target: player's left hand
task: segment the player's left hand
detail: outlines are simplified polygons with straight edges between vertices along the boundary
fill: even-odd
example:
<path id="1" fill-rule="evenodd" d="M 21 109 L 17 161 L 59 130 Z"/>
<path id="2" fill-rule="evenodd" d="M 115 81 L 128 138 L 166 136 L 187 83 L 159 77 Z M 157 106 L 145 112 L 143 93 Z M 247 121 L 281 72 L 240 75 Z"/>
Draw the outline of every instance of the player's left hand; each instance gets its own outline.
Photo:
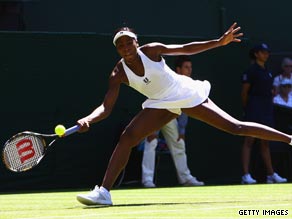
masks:
<path id="1" fill-rule="evenodd" d="M 219 39 L 220 44 L 224 46 L 225 45 L 229 44 L 231 42 L 241 42 L 241 38 L 240 40 L 239 37 L 243 36 L 243 33 L 239 33 L 241 27 L 237 27 L 237 23 L 235 21 L 230 27 Z"/>

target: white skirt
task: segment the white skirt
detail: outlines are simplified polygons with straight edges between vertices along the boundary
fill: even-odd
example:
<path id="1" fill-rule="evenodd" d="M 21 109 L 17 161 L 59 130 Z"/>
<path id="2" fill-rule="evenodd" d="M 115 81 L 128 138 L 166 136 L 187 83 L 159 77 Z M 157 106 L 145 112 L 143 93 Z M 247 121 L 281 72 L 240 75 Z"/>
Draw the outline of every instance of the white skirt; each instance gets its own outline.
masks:
<path id="1" fill-rule="evenodd" d="M 170 89 L 169 90 L 166 96 L 160 99 L 147 99 L 142 105 L 143 109 L 147 108 L 166 109 L 176 114 L 181 114 L 181 108 L 190 108 L 198 105 L 205 101 L 208 97 L 210 92 L 211 86 L 209 82 L 205 80 L 204 81 L 194 80 L 192 78 L 184 76 L 186 77 L 179 77 L 179 81 L 175 82 L 175 86 Z"/>

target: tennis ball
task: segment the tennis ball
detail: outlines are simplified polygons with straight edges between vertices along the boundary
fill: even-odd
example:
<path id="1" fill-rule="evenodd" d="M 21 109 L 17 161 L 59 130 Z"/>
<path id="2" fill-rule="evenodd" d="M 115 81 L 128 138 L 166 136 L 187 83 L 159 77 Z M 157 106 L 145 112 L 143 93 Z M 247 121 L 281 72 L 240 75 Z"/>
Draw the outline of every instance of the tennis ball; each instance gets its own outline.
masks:
<path id="1" fill-rule="evenodd" d="M 64 135 L 66 131 L 66 128 L 62 125 L 57 125 L 55 128 L 55 133 L 60 137 Z"/>

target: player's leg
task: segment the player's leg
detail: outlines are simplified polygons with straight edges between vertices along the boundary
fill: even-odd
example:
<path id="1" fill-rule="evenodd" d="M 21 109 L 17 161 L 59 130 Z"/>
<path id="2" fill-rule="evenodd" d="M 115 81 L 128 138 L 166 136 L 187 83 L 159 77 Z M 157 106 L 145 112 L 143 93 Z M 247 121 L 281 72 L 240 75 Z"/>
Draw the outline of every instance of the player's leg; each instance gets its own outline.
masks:
<path id="1" fill-rule="evenodd" d="M 235 135 L 249 136 L 266 140 L 284 142 L 290 144 L 292 136 L 276 130 L 272 128 L 258 123 L 250 122 L 243 122 L 236 119 L 231 116 L 225 112 L 221 109 L 208 98 L 206 101 L 199 105 L 192 108 L 186 108 L 181 110 L 191 117 L 198 119 L 206 123 L 219 129 Z"/>
<path id="2" fill-rule="evenodd" d="M 142 182 L 143 186 L 148 188 L 155 187 L 155 185 L 153 181 L 154 179 L 155 161 L 156 149 L 158 141 L 158 133 L 160 132 L 155 132 L 146 138 L 144 142 L 144 148 L 142 162 Z"/>
<path id="3" fill-rule="evenodd" d="M 133 119 L 123 132 L 110 160 L 104 177 L 103 182 L 101 187 L 96 186 L 90 193 L 77 195 L 77 200 L 82 203 L 86 205 L 95 205 L 99 204 L 104 205 L 112 205 L 111 196 L 109 192 L 121 171 L 124 169 L 128 161 L 132 148 L 138 144 L 141 140 L 155 131 L 160 129 L 164 125 L 178 115 L 172 113 L 167 110 L 159 109 L 144 109 Z"/>
<path id="4" fill-rule="evenodd" d="M 128 161 L 130 153 L 132 148 L 138 144 L 141 140 L 155 131 L 160 129 L 164 125 L 177 116 L 177 115 L 167 110 L 161 109 L 148 109 L 148 108 L 141 111 L 130 123 L 125 129 L 121 136 L 119 141 L 113 153 L 108 165 L 103 181 L 102 186 L 108 190 L 111 189 L 116 179 L 122 170 L 126 165 Z"/>

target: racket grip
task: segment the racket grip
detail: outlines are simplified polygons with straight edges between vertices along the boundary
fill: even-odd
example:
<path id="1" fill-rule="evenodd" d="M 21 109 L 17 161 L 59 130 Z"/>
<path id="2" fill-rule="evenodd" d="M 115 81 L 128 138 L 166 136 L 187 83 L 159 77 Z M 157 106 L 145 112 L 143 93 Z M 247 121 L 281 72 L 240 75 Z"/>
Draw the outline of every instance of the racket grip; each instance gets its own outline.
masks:
<path id="1" fill-rule="evenodd" d="M 80 126 L 78 125 L 76 125 L 67 129 L 66 130 L 65 135 L 64 133 L 64 137 L 72 134 L 76 132 L 80 129 Z"/>

